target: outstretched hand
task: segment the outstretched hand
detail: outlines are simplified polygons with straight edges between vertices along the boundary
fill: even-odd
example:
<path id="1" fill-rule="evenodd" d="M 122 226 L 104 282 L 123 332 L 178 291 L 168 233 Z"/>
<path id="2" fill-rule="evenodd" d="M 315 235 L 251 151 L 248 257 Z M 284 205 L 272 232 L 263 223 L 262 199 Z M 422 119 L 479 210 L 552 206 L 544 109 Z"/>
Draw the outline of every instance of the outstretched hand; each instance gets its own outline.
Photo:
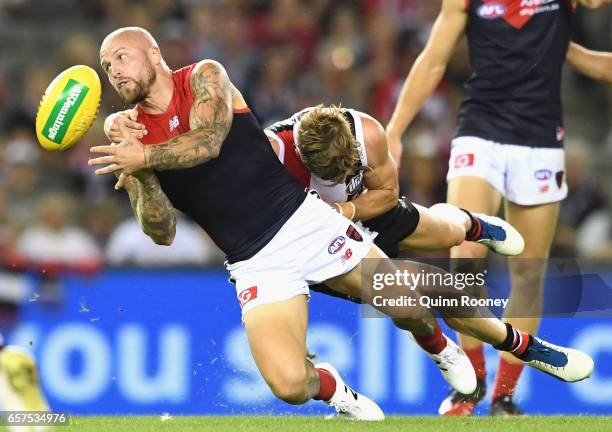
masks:
<path id="1" fill-rule="evenodd" d="M 92 153 L 105 155 L 88 160 L 88 165 L 93 166 L 105 165 L 104 167 L 96 169 L 95 174 L 100 175 L 117 172 L 124 175 L 130 175 L 139 171 L 147 167 L 145 156 L 144 145 L 134 136 L 133 136 L 125 125 L 121 124 L 118 126 L 123 138 L 118 144 L 92 147 L 89 151 Z M 125 177 L 122 182 L 120 177 L 118 184 L 114 187 L 117 189 L 123 186 L 125 182 Z"/>

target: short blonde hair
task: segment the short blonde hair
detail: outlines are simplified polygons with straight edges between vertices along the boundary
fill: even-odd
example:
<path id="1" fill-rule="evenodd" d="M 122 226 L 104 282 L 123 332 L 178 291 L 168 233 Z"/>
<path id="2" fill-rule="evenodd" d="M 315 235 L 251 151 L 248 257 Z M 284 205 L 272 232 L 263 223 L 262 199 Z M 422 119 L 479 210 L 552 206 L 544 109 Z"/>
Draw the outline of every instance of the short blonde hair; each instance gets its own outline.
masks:
<path id="1" fill-rule="evenodd" d="M 340 107 L 334 106 L 326 107 L 319 105 L 304 115 L 301 120 L 297 138 L 297 145 L 300 156 L 305 165 L 312 173 L 321 178 L 337 184 L 343 183 L 359 169 L 361 160 L 357 143 L 352 133 L 351 128 Z"/>

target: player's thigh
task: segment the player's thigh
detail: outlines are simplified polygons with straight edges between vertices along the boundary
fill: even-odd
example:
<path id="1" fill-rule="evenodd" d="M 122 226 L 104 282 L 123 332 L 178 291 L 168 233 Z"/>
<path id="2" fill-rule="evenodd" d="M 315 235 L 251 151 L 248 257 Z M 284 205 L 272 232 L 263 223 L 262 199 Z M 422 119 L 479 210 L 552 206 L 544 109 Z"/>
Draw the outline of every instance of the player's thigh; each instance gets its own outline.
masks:
<path id="1" fill-rule="evenodd" d="M 362 263 L 360 262 L 348 272 L 325 281 L 326 285 L 335 291 L 342 294 L 357 298 L 363 298 L 362 285 L 362 276 L 367 276 L 362 274 Z M 376 259 L 379 266 L 390 271 L 394 267 L 383 252 L 374 243 L 364 258 L 365 259 Z"/>
<path id="2" fill-rule="evenodd" d="M 502 199 L 502 195 L 493 185 L 483 178 L 470 176 L 459 176 L 448 181 L 447 202 L 456 206 L 474 213 L 482 213 L 495 215 L 498 211 L 500 207 Z M 473 258 L 486 256 L 487 250 L 485 246 L 472 242 L 465 242 L 460 245 L 451 249 L 451 257 L 456 258 Z"/>
<path id="3" fill-rule="evenodd" d="M 409 249 L 423 251 L 435 251 L 448 249 L 462 242 L 465 238 L 465 228 L 455 221 L 450 218 L 445 218 L 420 205 L 413 204 L 419 213 L 419 221 L 415 231 L 403 239 L 399 244 L 399 249 L 404 250 Z"/>
<path id="4" fill-rule="evenodd" d="M 308 318 L 307 295 L 300 295 L 287 300 L 271 303 L 262 304 L 249 310 L 243 317 L 245 327 L 252 355 L 259 370 L 267 383 L 274 389 L 279 387 L 284 383 L 299 383 L 306 379 L 305 361 L 307 352 L 306 347 L 306 338 Z"/>

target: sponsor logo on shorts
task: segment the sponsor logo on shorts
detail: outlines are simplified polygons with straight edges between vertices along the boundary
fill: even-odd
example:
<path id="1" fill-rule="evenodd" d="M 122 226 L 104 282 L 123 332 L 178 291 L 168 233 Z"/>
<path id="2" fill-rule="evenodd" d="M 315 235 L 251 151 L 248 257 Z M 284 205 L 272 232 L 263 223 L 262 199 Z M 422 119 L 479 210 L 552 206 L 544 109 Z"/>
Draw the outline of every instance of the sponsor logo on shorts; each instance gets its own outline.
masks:
<path id="1" fill-rule="evenodd" d="M 534 175 L 536 179 L 542 181 L 550 179 L 552 176 L 552 171 L 551 171 L 547 169 L 542 169 L 535 171 Z"/>
<path id="2" fill-rule="evenodd" d="M 547 184 L 540 186 L 539 191 L 541 193 L 545 193 L 549 192 L 550 188 L 551 187 Z"/>
<path id="3" fill-rule="evenodd" d="M 506 10 L 506 6 L 501 3 L 488 3 L 480 6 L 477 11 L 478 16 L 484 19 L 490 19 L 490 20 L 498 18 L 504 16 Z"/>
<path id="4" fill-rule="evenodd" d="M 249 302 L 257 298 L 257 286 L 252 286 L 242 291 L 238 294 L 238 298 L 240 305 L 241 309 L 242 308 Z"/>
<path id="5" fill-rule="evenodd" d="M 474 159 L 475 157 L 473 153 L 469 153 L 467 154 L 462 154 L 455 157 L 454 166 L 455 169 L 467 167 L 475 165 L 474 164 Z"/>
<path id="6" fill-rule="evenodd" d="M 358 242 L 362 242 L 363 238 L 355 226 L 351 225 L 347 228 L 346 235 L 353 240 Z"/>
<path id="7" fill-rule="evenodd" d="M 341 259 L 341 263 L 344 264 L 352 257 L 352 250 L 349 248 L 347 248 L 345 252 L 342 254 Z"/>
<path id="8" fill-rule="evenodd" d="M 339 252 L 344 246 L 346 242 L 346 238 L 342 236 L 338 236 L 332 241 L 328 247 L 328 253 L 331 254 L 335 254 Z"/>
<path id="9" fill-rule="evenodd" d="M 556 181 L 558 188 L 562 188 L 563 183 L 564 179 L 564 171 L 558 171 L 555 175 Z"/>

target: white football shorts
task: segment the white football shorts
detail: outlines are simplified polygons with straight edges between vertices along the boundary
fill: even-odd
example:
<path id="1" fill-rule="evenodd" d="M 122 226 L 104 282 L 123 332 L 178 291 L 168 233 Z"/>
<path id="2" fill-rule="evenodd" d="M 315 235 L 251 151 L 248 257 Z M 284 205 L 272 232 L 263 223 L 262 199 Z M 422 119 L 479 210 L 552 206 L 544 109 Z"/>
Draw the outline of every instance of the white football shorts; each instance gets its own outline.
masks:
<path id="1" fill-rule="evenodd" d="M 235 281 L 238 299 L 242 310 L 242 318 L 250 310 L 259 305 L 284 301 L 300 295 L 309 295 L 309 284 L 315 284 L 349 272 L 367 255 L 372 246 L 372 239 L 348 219 L 342 216 L 320 199 L 309 192 L 305 200 L 267 245 L 252 257 L 246 260 L 226 265 L 231 277 Z"/>
<path id="2" fill-rule="evenodd" d="M 502 144 L 476 137 L 467 136 L 455 138 L 452 142 L 447 181 L 463 176 L 472 176 L 481 178 L 487 181 L 509 201 L 516 204 L 525 206 L 546 204 L 563 200 L 567 195 L 568 191 L 565 176 L 565 156 L 563 148 L 537 148 L 507 144 Z"/>

